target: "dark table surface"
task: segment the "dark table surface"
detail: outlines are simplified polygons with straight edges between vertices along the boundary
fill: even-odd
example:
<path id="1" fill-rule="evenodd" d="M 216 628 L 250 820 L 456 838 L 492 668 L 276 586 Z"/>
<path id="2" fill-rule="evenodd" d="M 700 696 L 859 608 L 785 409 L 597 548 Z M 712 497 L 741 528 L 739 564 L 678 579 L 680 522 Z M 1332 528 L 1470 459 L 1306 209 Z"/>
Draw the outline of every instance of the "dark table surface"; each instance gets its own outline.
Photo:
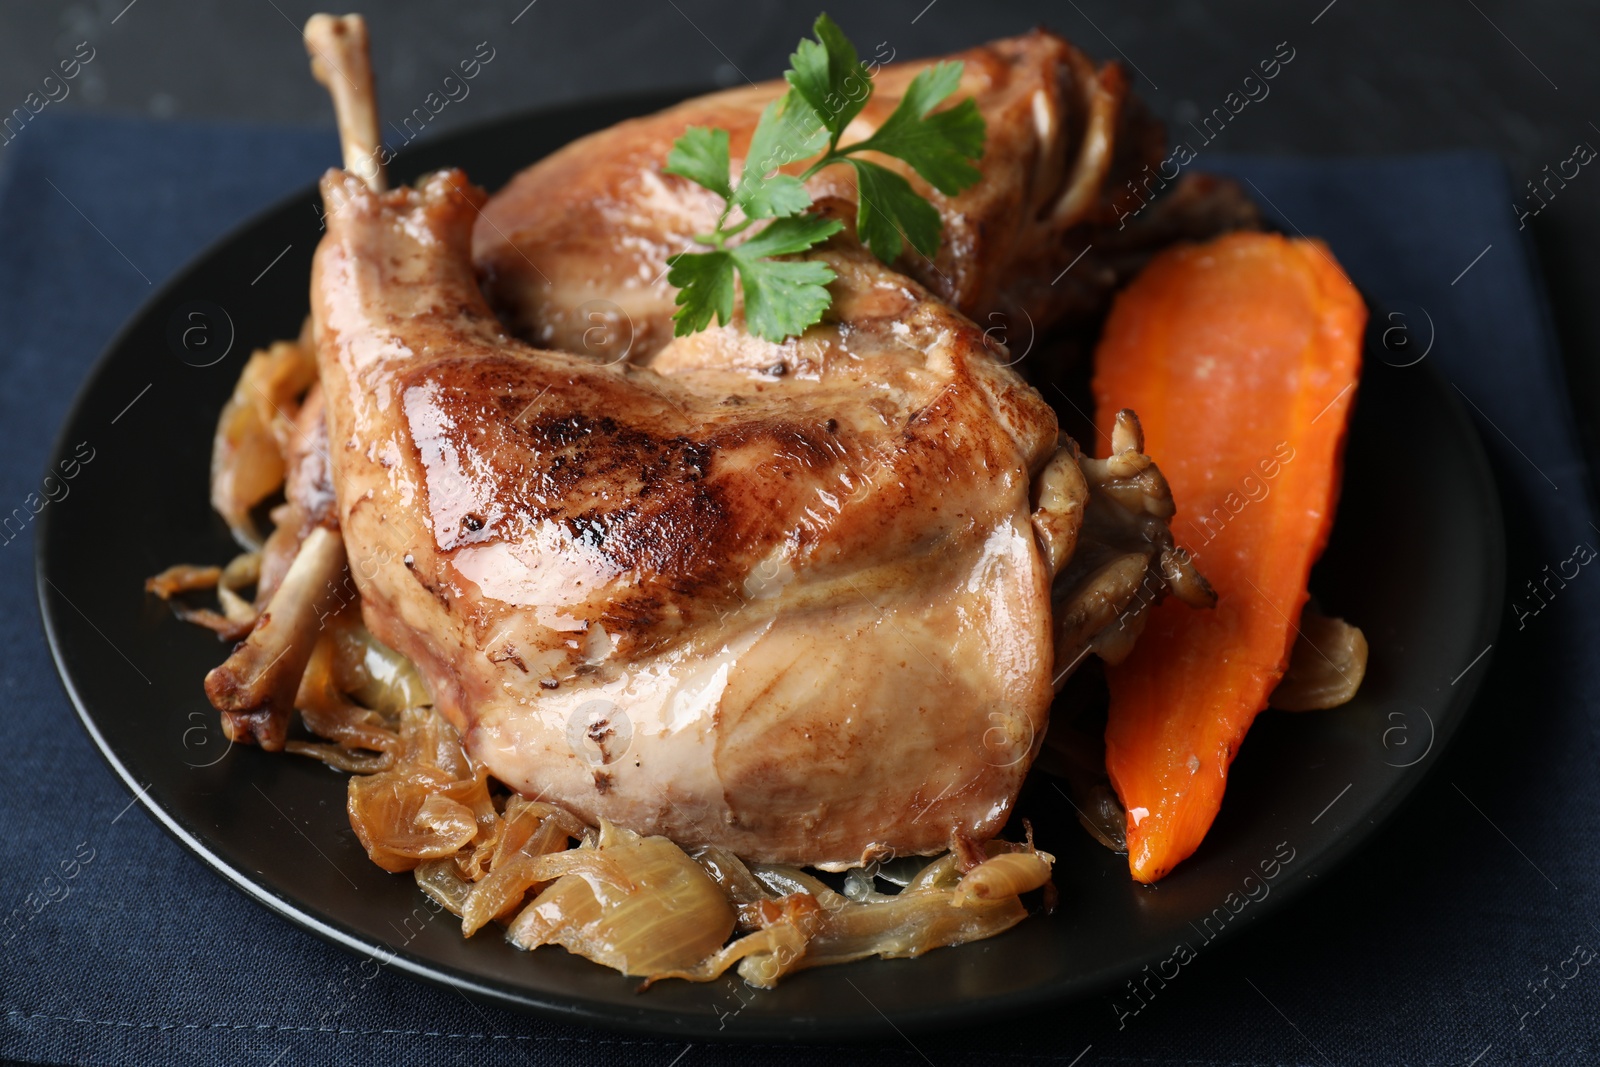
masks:
<path id="1" fill-rule="evenodd" d="M 1190 1039 L 1196 1063 L 1227 1043 L 1205 1040 L 1211 1028 L 1259 1028 L 1272 1063 L 1329 1063 L 1322 1050 L 1365 1048 L 1362 1062 L 1384 1062 L 1371 1033 L 1394 1032 L 1410 1063 L 1465 1064 L 1493 1038 L 1492 1062 L 1593 1062 L 1595 994 L 1560 1001 L 1538 1036 L 1510 1034 L 1522 989 L 1484 984 L 1474 961 L 1485 955 L 1515 955 L 1532 980 L 1559 945 L 1600 930 L 1581 904 L 1593 894 L 1551 898 L 1515 852 L 1539 817 L 1518 799 L 1555 746 L 1593 762 L 1599 744 L 1589 711 L 1517 705 L 1521 682 L 1503 663 L 1488 694 L 1496 713 L 1479 716 L 1425 789 L 1379 840 L 1284 921 L 1263 925 L 1217 956 L 1189 995 L 1172 999 L 1150 1022 L 1171 1037 L 1158 1062 L 1175 1063 Z M 1256 62 L 1287 40 L 1297 57 L 1270 95 L 1228 127 L 1219 150 L 1306 156 L 1369 155 L 1467 146 L 1499 154 L 1516 185 L 1544 176 L 1584 141 L 1600 146 L 1593 45 L 1600 37 L 1600 4 L 1513 5 L 1485 0 L 1397 6 L 1362 0 L 1285 4 L 1177 4 L 1158 14 L 1091 0 L 1054 4 L 915 0 L 834 10 L 857 41 L 886 41 L 902 57 L 939 52 L 1047 22 L 1099 57 L 1122 57 L 1138 73 L 1138 92 L 1175 125 L 1216 106 Z M 464 4 L 448 17 L 419 2 L 391 3 L 370 11 L 381 109 L 390 115 L 413 107 L 454 64 L 486 40 L 497 52 L 468 99 L 439 115 L 437 129 L 453 128 L 530 106 L 636 89 L 773 77 L 815 13 L 811 7 L 674 1 L 577 5 L 559 0 Z M 87 41 L 94 51 L 60 108 L 146 116 L 332 126 L 326 98 L 308 77 L 297 28 L 313 7 L 276 0 L 201 7 L 167 0 L 41 5 L 0 0 L 0 117 L 24 99 L 56 63 Z M 1600 281 L 1600 179 L 1584 171 L 1529 222 L 1553 308 L 1580 425 L 1593 449 L 1600 406 L 1600 306 L 1586 297 Z M 1478 892 L 1502 898 L 1511 882 L 1528 883 L 1514 914 L 1483 916 L 1485 938 L 1450 937 L 1429 916 L 1436 894 Z M 1319 1011 L 1317 982 L 1306 977 L 1336 945 L 1357 946 L 1373 960 L 1371 985 L 1353 998 L 1332 991 Z M 1058 1055 L 996 1039 L 1008 1057 L 1077 1061 L 1090 1006 L 1062 1012 Z M 1593 885 L 1594 828 L 1591 824 L 1550 873 Z M 1260 1000 L 1232 1002 L 1239 974 L 1282 976 L 1266 990 L 1296 1021 L 1272 1014 Z M 131 1041 L 114 1053 L 91 1041 L 59 1047 L 52 1059 L 134 1063 Z M 1546 713 L 1561 724 L 1537 744 L 1503 745 L 1497 732 Z M 591 1039 L 644 1062 L 672 1063 L 675 1050 L 595 1036 Z M 947 1046 L 932 1037 L 916 1051 L 926 1059 L 973 1058 L 972 1034 Z M 1101 1019 L 1090 1061 L 1124 1062 Z M 923 1062 L 891 1041 L 860 1054 L 875 1061 Z M 1580 652 L 1526 652 L 1531 668 L 1559 668 Z M 1462 785 L 1496 817 L 1480 821 L 1462 805 Z M 0 956 L 0 995 L 24 987 Z M 1506 944 L 1506 930 L 1537 928 L 1550 936 Z M 404 1004 L 412 996 L 397 979 L 382 994 Z M 1543 546 L 1513 544 L 1514 554 L 1536 559 Z M 181 960 L 181 954 L 151 952 L 149 966 Z M 237 1008 L 243 989 L 230 987 L 218 1000 Z M 734 1062 L 730 1053 L 698 1050 L 708 1061 Z M 1359 1005 L 1361 1018 L 1340 1017 L 1342 1003 Z M 263 1038 L 261 1063 L 282 1052 Z M 1434 1040 L 1409 1032 L 1418 1025 L 1439 1031 Z M 1478 874 L 1459 851 L 1483 858 Z M 0 169 L 16 148 L 0 145 Z M 37 447 L 26 450 L 31 481 Z"/>

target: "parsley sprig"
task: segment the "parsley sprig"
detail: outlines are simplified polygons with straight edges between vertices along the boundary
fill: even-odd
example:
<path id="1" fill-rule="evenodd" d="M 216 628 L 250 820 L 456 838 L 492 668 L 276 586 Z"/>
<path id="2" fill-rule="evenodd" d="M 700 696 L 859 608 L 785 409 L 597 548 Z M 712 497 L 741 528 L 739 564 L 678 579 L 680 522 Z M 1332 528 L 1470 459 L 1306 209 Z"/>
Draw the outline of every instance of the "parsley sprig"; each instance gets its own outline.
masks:
<path id="1" fill-rule="evenodd" d="M 883 262 L 892 263 L 908 243 L 928 258 L 936 252 L 943 227 L 938 212 L 902 175 L 859 155 L 870 151 L 902 160 L 939 192 L 952 196 L 977 182 L 986 133 L 984 120 L 971 97 L 944 111 L 933 111 L 960 85 L 961 62 L 940 62 L 918 73 L 892 113 L 870 137 L 841 147 L 840 138 L 873 93 L 872 73 L 837 24 L 823 13 L 814 23 L 815 38 L 800 41 L 785 76 L 790 88 L 762 112 L 736 183 L 731 172 L 728 131 L 719 128 L 689 127 L 673 144 L 664 170 L 699 184 L 725 200 L 715 229 L 694 239 L 711 250 L 670 256 L 667 282 L 679 288 L 674 332 L 678 337 L 705 329 L 714 317 L 725 326 L 733 316 L 736 277 L 743 294 L 746 323 L 757 336 L 780 342 L 819 321 L 832 300 L 825 286 L 836 278 L 824 263 L 781 258 L 805 251 L 842 229 L 840 221 L 815 214 L 804 182 L 827 166 L 844 163 L 854 169 L 858 194 L 857 235 Z M 739 243 L 729 243 L 760 220 L 771 220 L 763 229 Z M 815 156 L 798 176 L 779 169 Z"/>

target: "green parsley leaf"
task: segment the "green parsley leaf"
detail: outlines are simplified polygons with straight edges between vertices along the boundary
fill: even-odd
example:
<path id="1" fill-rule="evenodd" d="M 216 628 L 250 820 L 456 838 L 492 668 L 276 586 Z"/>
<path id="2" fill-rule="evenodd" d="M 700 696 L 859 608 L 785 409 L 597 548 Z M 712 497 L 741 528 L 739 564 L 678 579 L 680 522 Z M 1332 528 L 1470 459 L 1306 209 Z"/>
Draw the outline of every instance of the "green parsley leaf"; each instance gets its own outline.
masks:
<path id="1" fill-rule="evenodd" d="M 828 144 L 828 132 L 820 117 L 804 98 L 791 91 L 766 107 L 753 134 L 739 185 L 732 198 L 748 218 L 774 218 L 797 214 L 811 205 L 811 197 L 797 177 L 774 172 L 781 167 L 817 154 Z"/>
<path id="2" fill-rule="evenodd" d="M 856 173 L 858 198 L 857 234 L 884 263 L 892 263 L 902 253 L 902 236 L 925 256 L 931 258 L 937 250 L 943 225 L 938 211 L 914 190 L 904 177 L 880 165 L 856 158 L 848 158 Z"/>
<path id="3" fill-rule="evenodd" d="M 799 334 L 818 321 L 832 301 L 825 285 L 835 280 L 835 273 L 825 264 L 812 261 L 778 260 L 740 257 L 738 261 L 747 325 L 759 336 L 777 342 Z"/>
<path id="4" fill-rule="evenodd" d="M 825 263 L 781 258 L 805 251 L 843 228 L 837 220 L 806 213 L 813 203 L 803 182 L 826 166 L 845 162 L 855 170 L 858 194 L 857 235 L 881 261 L 894 263 L 908 242 L 926 257 L 936 254 L 942 230 L 940 213 L 898 173 L 855 154 L 869 150 L 903 160 L 939 192 L 952 196 L 982 177 L 972 162 L 983 155 L 986 122 L 971 98 L 941 112 L 933 111 L 960 86 L 962 63 L 939 63 L 916 75 L 896 109 L 870 139 L 841 147 L 839 139 L 874 91 L 869 71 L 837 24 L 824 14 L 814 23 L 815 39 L 802 40 L 792 56 L 788 90 L 762 112 L 736 183 L 730 177 L 730 138 L 726 130 L 691 127 L 673 143 L 664 171 L 688 179 L 721 196 L 725 205 L 714 230 L 694 240 L 711 251 L 681 253 L 668 258 L 668 282 L 679 289 L 673 331 L 678 337 L 705 329 L 714 318 L 724 326 L 732 320 L 737 286 L 742 291 L 746 324 L 755 335 L 780 342 L 819 321 L 832 300 L 826 288 L 836 275 Z M 762 218 L 774 220 L 741 245 L 729 243 Z M 802 174 L 784 174 L 782 168 L 813 159 Z M 736 207 L 743 216 L 729 219 Z"/>
<path id="5" fill-rule="evenodd" d="M 674 143 L 664 168 L 666 173 L 682 176 L 728 200 L 732 195 L 730 176 L 729 133 L 721 128 L 689 127 Z"/>
<path id="6" fill-rule="evenodd" d="M 715 313 L 719 324 L 726 325 L 732 320 L 734 301 L 734 256 L 725 250 L 702 253 L 681 253 L 668 258 L 668 283 L 680 289 L 675 301 L 679 309 L 674 315 L 674 336 L 682 336 L 706 329 Z"/>
<path id="7" fill-rule="evenodd" d="M 952 109 L 929 115 L 932 110 L 959 86 L 963 64 L 945 61 L 917 74 L 897 107 L 870 139 L 848 146 L 851 152 L 871 150 L 903 160 L 943 194 L 954 195 L 976 183 L 982 174 L 970 161 L 982 157 L 987 126 L 971 97 Z"/>
<path id="8" fill-rule="evenodd" d="M 812 214 L 779 218 L 743 244 L 727 250 L 680 254 L 669 258 L 668 282 L 679 288 L 673 335 L 681 336 L 704 330 L 714 316 L 724 326 L 733 318 L 735 269 L 743 292 L 746 323 L 756 335 L 776 342 L 798 334 L 819 320 L 832 300 L 825 287 L 836 275 L 825 263 L 768 258 L 803 252 L 842 229 L 840 221 Z"/>
<path id="9" fill-rule="evenodd" d="M 835 144 L 849 123 L 863 108 L 872 91 L 870 74 L 860 61 L 854 47 L 837 24 L 826 13 L 819 15 L 814 25 L 817 40 L 803 39 L 791 57 L 791 69 L 785 74 L 789 83 L 821 117 Z"/>
<path id="10" fill-rule="evenodd" d="M 733 249 L 733 253 L 741 259 L 792 254 L 807 250 L 843 228 L 843 224 L 838 220 L 815 215 L 801 215 L 778 219 L 750 239 Z"/>

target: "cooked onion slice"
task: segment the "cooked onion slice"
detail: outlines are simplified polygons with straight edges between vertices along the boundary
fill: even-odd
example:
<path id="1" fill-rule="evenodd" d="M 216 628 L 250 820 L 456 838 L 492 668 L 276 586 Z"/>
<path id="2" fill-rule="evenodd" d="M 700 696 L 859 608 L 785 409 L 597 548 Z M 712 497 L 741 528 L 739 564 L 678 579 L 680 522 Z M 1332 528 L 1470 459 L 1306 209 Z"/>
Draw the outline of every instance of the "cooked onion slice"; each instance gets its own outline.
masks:
<path id="1" fill-rule="evenodd" d="M 952 903 L 958 907 L 970 907 L 1016 897 L 1043 887 L 1050 880 L 1053 857 L 1033 850 L 996 855 L 965 874 L 953 891 Z"/>
<path id="2" fill-rule="evenodd" d="M 372 861 L 392 873 L 413 869 L 421 860 L 451 857 L 476 836 L 477 826 L 471 807 L 448 795 L 456 784 L 436 770 L 418 768 L 401 771 L 388 771 L 350 778 L 348 808 L 352 826 Z"/>
<path id="3" fill-rule="evenodd" d="M 488 791 L 488 772 L 471 770 L 453 729 L 430 709 L 409 709 L 402 714 L 399 751 L 393 769 L 349 779 L 347 807 L 353 829 L 374 863 L 392 872 L 411 870 L 422 861 L 451 857 L 464 848 L 491 838 L 500 819 Z"/>
<path id="4" fill-rule="evenodd" d="M 541 870 L 560 875 L 515 919 L 507 933 L 508 939 L 525 950 L 552 943 L 628 975 L 645 976 L 690 969 L 719 951 L 735 927 L 734 908 L 702 867 L 664 837 L 644 837 L 602 821 L 597 844 L 535 859 Z M 626 874 L 627 885 L 596 863 L 604 857 L 614 871 Z M 570 873 L 558 873 L 563 865 L 570 867 Z"/>
<path id="5" fill-rule="evenodd" d="M 180 564 L 169 568 L 145 580 L 145 590 L 167 601 L 179 593 L 213 588 L 217 585 L 222 573 L 221 567 Z"/>
<path id="6" fill-rule="evenodd" d="M 316 378 L 316 364 L 311 350 L 298 342 L 282 341 L 252 354 L 221 414 L 214 439 L 211 479 L 211 502 L 228 523 L 238 541 L 248 548 L 260 548 L 261 540 L 250 513 L 252 509 L 282 486 L 286 470 L 281 442 L 289 430 L 300 397 Z"/>
<path id="7" fill-rule="evenodd" d="M 1360 630 L 1341 619 L 1328 617 L 1308 605 L 1303 613 L 1287 671 L 1272 693 L 1269 706 L 1284 711 L 1306 711 L 1330 709 L 1344 704 L 1354 696 L 1364 678 L 1368 657 L 1368 643 Z"/>
<path id="8" fill-rule="evenodd" d="M 1045 886 L 1053 859 L 1028 847 L 991 841 L 988 858 L 963 876 L 954 853 L 932 861 L 898 894 L 851 900 L 805 872 L 791 867 L 756 865 L 746 869 L 752 880 L 765 886 L 773 896 L 739 906 L 740 928 L 755 930 L 692 968 L 653 975 L 652 980 L 670 977 L 707 982 L 735 964 L 746 983 L 767 989 L 793 971 L 872 957 L 914 957 L 930 950 L 994 936 L 1021 921 L 1029 913 L 1016 894 Z M 714 858 L 722 885 L 749 885 L 733 868 L 738 861 L 723 851 Z"/>
<path id="9" fill-rule="evenodd" d="M 259 554 L 248 552 L 235 558 L 227 567 L 182 565 L 173 566 L 146 580 L 144 589 L 168 604 L 179 619 L 211 630 L 226 640 L 236 641 L 248 634 L 258 617 L 255 608 L 236 591 L 255 584 L 259 565 Z M 219 613 L 213 609 L 192 607 L 174 598 L 183 593 L 214 588 L 223 611 Z"/>
<path id="10" fill-rule="evenodd" d="M 552 878 L 552 864 L 543 861 L 546 856 L 567 851 L 570 839 L 582 836 L 585 828 L 574 816 L 552 805 L 530 802 L 516 796 L 508 803 L 502 829 L 491 856 L 485 856 L 486 849 L 476 850 L 469 865 L 477 880 L 461 908 L 463 936 L 470 936 L 494 919 L 510 922 L 529 891 L 542 890 Z M 619 868 L 612 873 L 613 883 L 621 880 L 625 873 Z"/>
<path id="11" fill-rule="evenodd" d="M 453 914 L 460 915 L 473 888 L 472 884 L 461 877 L 452 859 L 421 861 L 413 871 L 418 886 L 428 895 Z"/>

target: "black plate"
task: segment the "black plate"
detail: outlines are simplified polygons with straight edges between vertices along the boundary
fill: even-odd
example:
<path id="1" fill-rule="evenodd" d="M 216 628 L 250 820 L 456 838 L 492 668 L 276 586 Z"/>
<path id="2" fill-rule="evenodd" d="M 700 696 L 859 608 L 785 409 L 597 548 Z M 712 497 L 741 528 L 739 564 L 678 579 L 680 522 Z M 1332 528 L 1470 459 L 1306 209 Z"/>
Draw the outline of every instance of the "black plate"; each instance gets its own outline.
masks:
<path id="1" fill-rule="evenodd" d="M 801 973 L 771 992 L 752 993 L 731 977 L 705 986 L 668 981 L 639 996 L 636 982 L 553 948 L 524 954 L 489 933 L 464 941 L 452 921 L 437 921 L 409 877 L 388 875 L 367 860 L 346 820 L 344 778 L 309 760 L 225 744 L 200 682 L 226 651 L 207 633 L 180 623 L 140 591 L 144 578 L 175 562 L 226 561 L 234 547 L 206 500 L 210 441 L 216 416 L 251 348 L 297 333 L 307 308 L 307 275 L 320 224 L 311 187 L 227 237 L 168 284 L 117 337 L 84 386 L 55 450 L 59 460 L 114 419 L 131 423 L 138 445 L 96 457 L 96 492 L 76 492 L 39 516 L 38 586 L 46 630 L 65 685 L 96 745 L 144 804 L 184 845 L 256 900 L 317 934 L 418 976 L 500 1003 L 571 1020 L 693 1037 L 878 1036 L 887 1017 L 905 1031 L 976 1021 L 1110 987 L 1147 965 L 1170 972 L 1179 942 L 1198 953 L 1291 899 L 1373 833 L 1430 767 L 1467 709 L 1500 608 L 1504 566 L 1500 504 L 1478 438 L 1454 400 L 1425 367 L 1395 368 L 1369 358 L 1349 447 L 1346 491 L 1333 540 L 1312 584 L 1325 607 L 1362 625 L 1372 644 L 1371 672 L 1356 702 L 1333 713 L 1262 716 L 1236 761 L 1223 812 L 1199 852 L 1155 889 L 1132 884 L 1123 859 L 1092 843 L 1055 790 L 1031 784 L 1021 806 L 1058 862 L 1059 910 L 992 940 L 902 961 L 873 961 Z M 506 120 L 438 140 L 398 161 L 396 181 L 451 164 L 493 190 L 530 161 L 584 133 L 670 102 L 658 95 L 587 104 Z"/>

